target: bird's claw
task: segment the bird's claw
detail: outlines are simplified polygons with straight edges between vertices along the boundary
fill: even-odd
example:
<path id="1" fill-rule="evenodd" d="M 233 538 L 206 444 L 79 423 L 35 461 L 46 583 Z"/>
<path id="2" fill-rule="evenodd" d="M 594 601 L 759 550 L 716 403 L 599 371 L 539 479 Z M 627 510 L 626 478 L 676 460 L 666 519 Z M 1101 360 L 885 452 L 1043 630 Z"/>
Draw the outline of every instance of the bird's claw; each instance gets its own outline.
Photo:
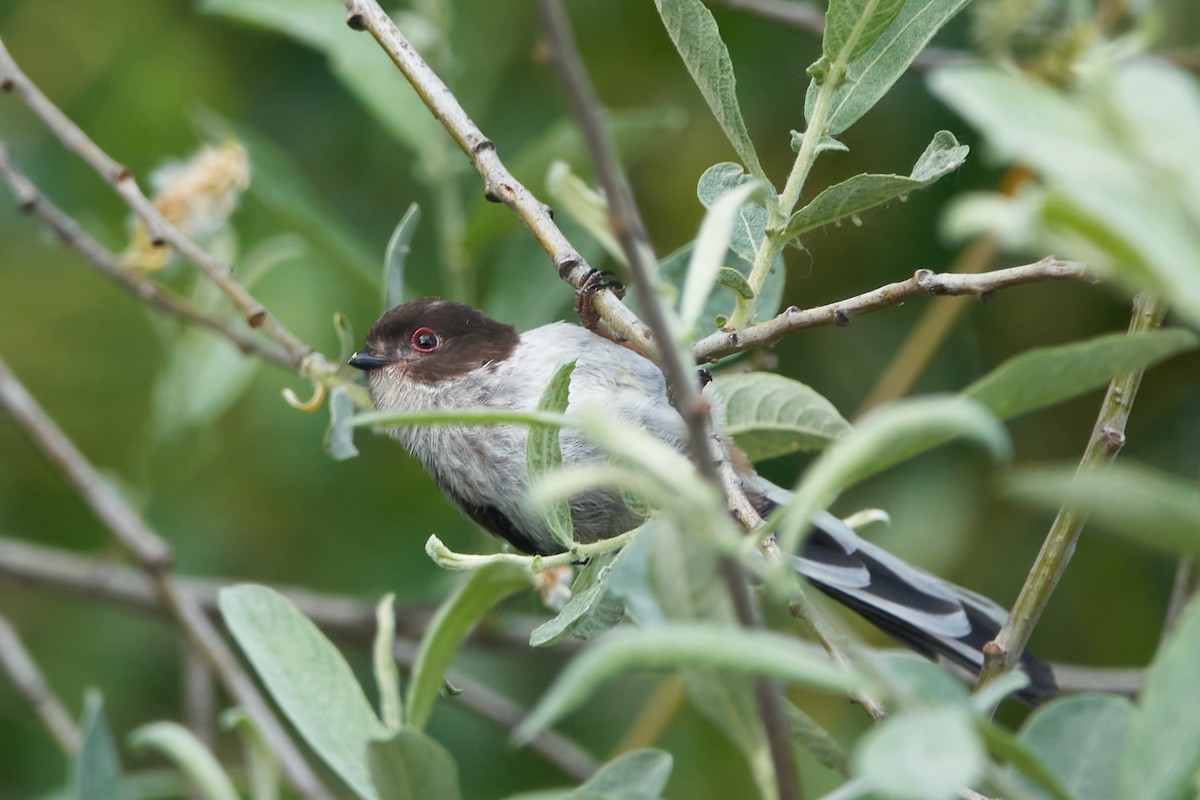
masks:
<path id="1" fill-rule="evenodd" d="M 578 287 L 575 297 L 575 310 L 583 326 L 592 331 L 608 336 L 607 332 L 602 328 L 600 315 L 592 305 L 592 298 L 597 292 L 605 290 L 611 291 L 619 299 L 623 299 L 625 295 L 625 287 L 613 272 L 605 270 L 597 270 L 593 269 Z"/>

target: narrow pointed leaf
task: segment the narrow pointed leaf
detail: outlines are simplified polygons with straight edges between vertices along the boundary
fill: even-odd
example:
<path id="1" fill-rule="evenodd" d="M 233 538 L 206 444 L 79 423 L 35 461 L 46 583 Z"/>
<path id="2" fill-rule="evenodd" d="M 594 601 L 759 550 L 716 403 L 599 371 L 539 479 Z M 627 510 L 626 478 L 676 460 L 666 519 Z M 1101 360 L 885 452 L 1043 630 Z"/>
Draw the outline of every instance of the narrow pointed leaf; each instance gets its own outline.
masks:
<path id="1" fill-rule="evenodd" d="M 124 800 L 127 796 L 122 786 L 122 776 L 114 741 L 104 713 L 102 699 L 98 692 L 90 691 L 86 697 L 80 727 L 80 749 L 72 761 L 72 781 L 75 797 L 79 800 Z"/>
<path id="2" fill-rule="evenodd" d="M 732 626 L 674 623 L 645 630 L 619 631 L 597 640 L 568 666 L 514 733 L 516 740 L 524 742 L 582 703 L 606 681 L 630 670 L 655 669 L 710 668 L 752 675 L 765 675 L 819 690 L 845 691 L 857 682 L 857 677 L 817 655 L 794 639 L 763 631 L 752 631 Z"/>
<path id="3" fill-rule="evenodd" d="M 724 268 L 724 257 L 730 245 L 731 235 L 751 195 L 759 190 L 761 184 L 752 182 L 740 185 L 722 194 L 709 208 L 693 246 L 680 304 L 680 319 L 682 328 L 690 337 L 712 291 L 719 272 Z"/>
<path id="4" fill-rule="evenodd" d="M 376 632 L 373 645 L 373 668 L 376 684 L 380 699 L 380 716 L 386 728 L 397 731 L 403 723 L 403 710 L 400 689 L 400 678 L 393 650 L 395 639 L 394 593 L 387 593 L 376 607 Z"/>
<path id="5" fill-rule="evenodd" d="M 347 663 L 335 647 L 289 600 L 266 586 L 242 585 L 220 590 L 219 607 L 229 629 L 271 696 L 312 750 L 364 800 L 377 800 L 367 766 L 367 748 L 369 741 L 386 735 L 386 730 L 376 715 Z"/>
<path id="6" fill-rule="evenodd" d="M 129 734 L 129 742 L 132 748 L 140 751 L 151 750 L 156 751 L 170 760 L 185 774 L 206 800 L 238 800 L 238 795 L 229 777 L 206 746 L 187 729 L 173 722 L 158 722 L 141 726 Z"/>
<path id="7" fill-rule="evenodd" d="M 338 386 L 331 390 L 328 402 L 330 421 L 325 433 L 324 448 L 331 457 L 339 461 L 357 457 L 359 453 L 353 441 L 353 428 L 349 423 L 355 412 L 354 402 L 345 388 Z"/>
<path id="8" fill-rule="evenodd" d="M 865 53 L 879 38 L 893 21 L 904 5 L 905 0 L 830 0 L 825 17 L 825 26 L 822 43 L 824 57 L 831 61 L 840 57 L 849 62 Z"/>
<path id="9" fill-rule="evenodd" d="M 569 635 L 584 639 L 588 639 L 618 624 L 624 618 L 624 602 L 612 592 L 609 582 L 624 550 L 613 557 L 592 559 L 573 584 L 571 598 L 554 618 L 542 624 L 531 633 L 530 644 L 535 647 L 548 646 Z"/>
<path id="10" fill-rule="evenodd" d="M 222 727 L 236 732 L 242 744 L 243 756 L 250 792 L 250 800 L 277 800 L 280 796 L 281 772 L 280 765 L 256 726 L 245 711 L 239 707 L 232 707 L 221 714 L 220 721 Z"/>
<path id="11" fill-rule="evenodd" d="M 670 776 L 673 765 L 673 757 L 667 752 L 651 749 L 640 749 L 623 754 L 600 768 L 580 787 L 567 795 L 568 800 L 587 800 L 591 798 L 604 798 L 608 800 L 660 800 Z"/>
<path id="12" fill-rule="evenodd" d="M 534 425 L 529 428 L 526 444 L 526 460 L 528 473 L 531 483 L 562 467 L 562 458 L 559 427 Z M 570 379 L 577 361 L 572 360 L 561 365 L 554 373 L 539 399 L 537 411 L 561 414 L 566 410 L 569 400 Z M 543 506 L 543 518 L 556 541 L 565 548 L 569 549 L 574 544 L 573 522 L 568 498 L 564 497 Z"/>
<path id="13" fill-rule="evenodd" d="M 437 742 L 419 730 L 406 728 L 384 739 L 374 741 L 369 744 L 368 753 L 371 778 L 380 797 L 389 800 L 461 800 L 462 794 L 459 785 L 458 768 L 449 752 Z"/>
<path id="14" fill-rule="evenodd" d="M 736 93 L 736 81 L 730 56 L 711 13 L 701 0 L 654 0 L 668 33 L 688 70 L 717 121 L 744 164 L 752 174 L 765 180 L 765 175 L 759 161 L 740 110 Z"/>
<path id="15" fill-rule="evenodd" d="M 792 239 L 808 231 L 837 221 L 906 195 L 911 192 L 926 187 L 962 165 L 970 149 L 960 144 L 949 131 L 940 131 L 935 136 L 908 176 L 881 174 L 861 174 L 826 189 L 790 218 L 783 235 L 787 239 Z"/>
<path id="16" fill-rule="evenodd" d="M 445 680 L 445 676 L 459 648 L 487 612 L 506 597 L 531 586 L 531 578 L 526 572 L 508 564 L 500 563 L 485 566 L 471 572 L 450 597 L 439 607 L 422 640 L 409 682 L 406 705 L 408 725 L 419 729 L 425 726 Z"/>
<path id="17" fill-rule="evenodd" d="M 758 372 L 718 376 L 714 382 L 726 405 L 726 432 L 733 436 L 738 446 L 750 460 L 755 462 L 799 451 L 821 449 L 851 433 L 851 426 L 826 399 L 805 384 L 775 374 Z"/>
<path id="18" fill-rule="evenodd" d="M 403 303 L 405 265 L 411 249 L 411 242 L 420 219 L 420 206 L 415 202 L 410 204 L 390 237 L 385 254 L 381 293 L 383 310 L 387 310 Z"/>

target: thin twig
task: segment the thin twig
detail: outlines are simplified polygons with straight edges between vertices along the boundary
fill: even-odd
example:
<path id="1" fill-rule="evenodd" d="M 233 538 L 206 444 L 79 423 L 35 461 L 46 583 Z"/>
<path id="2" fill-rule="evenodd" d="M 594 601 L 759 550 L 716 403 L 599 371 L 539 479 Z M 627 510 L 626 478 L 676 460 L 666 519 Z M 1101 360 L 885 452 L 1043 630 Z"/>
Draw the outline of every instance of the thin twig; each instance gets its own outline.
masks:
<path id="1" fill-rule="evenodd" d="M 506 205 L 516 214 L 551 258 L 560 277 L 578 290 L 594 272 L 553 221 L 553 212 L 513 176 L 497 155 L 495 146 L 475 124 L 442 80 L 421 57 L 375 0 L 345 0 L 347 23 L 353 30 L 368 30 L 410 83 L 434 116 L 445 127 L 484 181 L 486 199 Z M 634 343 L 647 355 L 655 355 L 656 349 L 648 329 L 610 290 L 596 292 L 592 297 L 593 307 L 616 333 Z"/>
<path id="2" fill-rule="evenodd" d="M 821 9 L 811 4 L 789 0 L 703 0 L 711 7 L 723 7 L 752 14 L 791 26 L 819 37 L 823 35 L 825 26 L 824 14 Z M 910 69 L 923 70 L 936 67 L 977 62 L 978 58 L 969 52 L 927 47 L 912 62 Z"/>
<path id="3" fill-rule="evenodd" d="M 1005 623 L 993 641 L 984 646 L 984 662 L 977 686 L 982 687 L 1016 664 L 1071 558 L 1086 520 L 1086 515 L 1064 507 L 1058 514 Z M 1092 434 L 1078 468 L 1080 472 L 1102 468 L 1113 462 L 1125 443 L 1125 427 L 1144 372 L 1140 370 L 1115 377 L 1108 389 Z M 1131 335 L 1159 328 L 1167 307 L 1161 300 L 1141 294 L 1134 298 L 1132 317 L 1128 330 Z"/>
<path id="4" fill-rule="evenodd" d="M 217 722 L 217 695 L 213 672 L 202 654 L 188 642 L 183 642 L 182 716 L 188 729 L 203 743 L 212 748 L 216 740 Z"/>
<path id="5" fill-rule="evenodd" d="M 698 363 L 710 362 L 732 354 L 757 347 L 772 346 L 787 334 L 810 328 L 831 325 L 846 326 L 856 316 L 899 305 L 914 297 L 928 295 L 965 295 L 987 300 L 994 291 L 1012 286 L 1051 280 L 1079 280 L 1093 284 L 1096 279 L 1082 264 L 1054 258 L 1047 258 L 1035 263 L 977 274 L 938 273 L 925 269 L 919 270 L 908 280 L 892 283 L 845 300 L 806 309 L 790 307 L 771 320 L 738 330 L 720 330 L 694 344 L 693 355 Z"/>
<path id="6" fill-rule="evenodd" d="M 280 366 L 292 367 L 291 359 L 279 347 L 235 328 L 223 317 L 198 308 L 189 301 L 153 281 L 144 272 L 124 266 L 118 256 L 107 249 L 80 227 L 77 222 L 48 200 L 11 161 L 6 145 L 0 141 L 0 178 L 5 182 L 20 208 L 38 219 L 62 245 L 76 252 L 103 274 L 136 298 L 180 320 L 202 326 L 227 339 L 243 353 L 251 353 Z"/>
<path id="7" fill-rule="evenodd" d="M 736 484 L 729 495 L 717 463 L 709 454 L 719 454 L 717 461 L 726 462 L 721 445 L 713 435 L 707 405 L 700 397 L 694 371 L 673 344 L 672 332 L 658 294 L 655 278 L 657 267 L 643 223 L 627 179 L 617 157 L 616 148 L 603 121 L 600 103 L 581 59 L 560 0 L 535 0 L 553 65 L 564 88 L 568 106 L 580 130 L 609 204 L 610 223 L 621 245 L 642 302 L 642 310 L 656 341 L 660 343 L 660 363 L 667 380 L 672 402 L 687 426 L 693 461 L 706 480 L 729 498 L 743 494 Z M 782 687 L 778 682 L 758 676 L 754 681 L 754 693 L 774 767 L 776 787 L 780 800 L 793 800 L 800 796 L 795 762 L 784 716 Z M 749 629 L 762 626 L 743 568 L 733 558 L 724 557 L 718 567 L 729 593 L 740 625 Z M 743 496 L 736 507 L 750 507 Z"/>
<path id="8" fill-rule="evenodd" d="M 305 798 L 324 800 L 332 797 L 316 776 L 222 638 L 194 598 L 182 591 L 170 571 L 173 555 L 169 547 L 126 503 L 74 446 L 0 359 L 0 401 L 45 455 L 62 473 L 124 548 L 134 556 L 153 582 L 161 603 L 169 609 L 194 646 L 202 652 L 231 695 L 254 721 L 291 784 Z"/>
<path id="9" fill-rule="evenodd" d="M 195 266 L 226 295 L 250 327 L 258 329 L 284 349 L 291 363 L 299 368 L 313 350 L 271 315 L 232 275 L 230 265 L 215 258 L 164 218 L 155 206 L 145 195 L 128 169 L 110 157 L 42 93 L 34 83 L 22 72 L 0 40 L 0 87 L 21 99 L 59 140 L 69 150 L 76 153 L 104 179 L 144 223 L 152 245 L 169 244 L 184 258 Z"/>
<path id="10" fill-rule="evenodd" d="M 64 755 L 71 756 L 78 750 L 80 743 L 79 730 L 61 702 L 51 689 L 14 628 L 4 616 L 0 614 L 0 665 L 8 675 L 17 691 L 43 723 Z"/>
<path id="11" fill-rule="evenodd" d="M 44 587 L 163 618 L 169 613 L 158 601 L 152 581 L 141 570 L 108 561 L 84 558 L 64 551 L 0 537 L 0 580 L 26 586 Z M 326 633 L 369 647 L 376 628 L 374 603 L 356 598 L 287 587 L 274 587 Z M 452 684 L 464 690 L 454 701 L 506 730 L 512 730 L 527 711 L 493 689 L 454 669 L 446 677 Z M 549 729 L 530 743 L 531 748 L 572 778 L 582 780 L 594 772 L 598 765 L 577 743 Z M 433 609 L 396 608 L 398 636 L 395 649 L 400 664 L 412 667 L 417 649 L 414 640 L 426 631 Z M 488 625 L 477 630 L 471 640 L 472 644 L 496 648 L 518 648 L 527 653 L 530 631 L 545 619 L 530 621 L 518 618 L 516 624 L 498 629 Z M 233 585 L 233 581 L 176 577 L 177 586 L 212 617 L 218 616 L 217 599 L 220 588 Z M 555 645 L 551 652 L 568 653 L 578 649 L 575 640 L 565 640 Z"/>

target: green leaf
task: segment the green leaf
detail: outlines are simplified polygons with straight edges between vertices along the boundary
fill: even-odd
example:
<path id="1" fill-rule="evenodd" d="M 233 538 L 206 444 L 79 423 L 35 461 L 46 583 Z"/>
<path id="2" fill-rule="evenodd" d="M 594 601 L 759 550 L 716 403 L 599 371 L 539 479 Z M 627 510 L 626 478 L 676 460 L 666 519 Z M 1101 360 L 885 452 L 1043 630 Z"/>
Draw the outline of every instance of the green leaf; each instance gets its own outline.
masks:
<path id="1" fill-rule="evenodd" d="M 1072 467 L 1026 468 L 1010 477 L 1007 483 L 1008 490 L 1022 499 L 1050 509 L 1064 505 L 1084 513 L 1098 526 L 1136 541 L 1183 553 L 1200 553 L 1200 490 L 1194 481 L 1182 479 L 1139 465 L 1116 463 L 1105 468 L 1078 472 Z"/>
<path id="2" fill-rule="evenodd" d="M 338 386 L 331 390 L 328 402 L 330 421 L 325 433 L 323 445 L 327 454 L 339 461 L 357 457 L 359 453 L 353 442 L 353 428 L 350 423 L 355 411 L 354 403 L 346 387 Z"/>
<path id="3" fill-rule="evenodd" d="M 430 623 L 420 645 L 410 678 L 406 704 L 408 725 L 418 729 L 424 728 L 443 685 L 446 673 L 461 645 L 488 611 L 505 598 L 532 585 L 528 573 L 509 564 L 493 563 L 472 571 L 449 598 L 441 605 Z"/>
<path id="4" fill-rule="evenodd" d="M 1144 369 L 1179 353 L 1194 349 L 1200 342 L 1194 333 L 1181 329 L 1169 329 L 1133 334 L 1112 334 L 1062 346 L 1029 350 L 1007 361 L 963 390 L 962 394 L 985 405 L 1002 419 L 1010 419 L 1033 410 L 1052 405 L 1104 385 L 1118 375 Z"/>
<path id="5" fill-rule="evenodd" d="M 609 218 L 609 209 L 606 197 L 572 172 L 570 167 L 565 161 L 555 161 L 550 166 L 545 179 L 547 194 L 555 206 L 566 211 L 602 246 L 609 256 L 622 265 L 627 266 L 624 251 L 612 229 Z"/>
<path id="6" fill-rule="evenodd" d="M 380 797 L 389 800 L 460 800 L 462 796 L 459 785 L 458 768 L 449 752 L 437 742 L 422 732 L 411 727 L 396 732 L 387 738 L 373 741 L 369 744 L 368 755 L 371 778 Z"/>
<path id="7" fill-rule="evenodd" d="M 988 68 L 941 69 L 930 78 L 930 89 L 987 135 L 991 146 L 1006 160 L 1019 160 L 1035 169 L 1050 190 L 1041 210 L 1039 233 L 1065 256 L 1078 255 L 1096 269 L 1112 271 L 1133 289 L 1148 288 L 1171 298 L 1174 310 L 1200 326 L 1200 273 L 1193 266 L 1200 261 L 1200 210 L 1183 176 L 1200 172 L 1196 154 L 1185 151 L 1172 160 L 1162 148 L 1176 133 L 1161 138 L 1153 128 L 1157 114 L 1145 120 L 1139 114 L 1148 104 L 1181 103 L 1180 126 L 1187 130 L 1198 111 L 1195 89 L 1181 96 L 1180 87 L 1190 80 L 1165 66 L 1147 69 L 1135 60 L 1097 72 L 1084 91 L 1071 95 L 1030 78 Z M 1146 155 L 1147 144 L 1159 153 Z M 1134 102 L 1130 94 L 1144 95 Z"/>
<path id="8" fill-rule="evenodd" d="M 79 800 L 124 800 L 126 793 L 121 786 L 122 776 L 114 741 L 103 710 L 103 702 L 99 692 L 89 691 L 86 696 L 80 727 L 80 748 L 72 763 L 72 780 L 75 798 Z"/>
<path id="9" fill-rule="evenodd" d="M 560 428 L 556 426 L 532 425 L 528 431 L 526 443 L 526 461 L 529 478 L 531 483 L 541 478 L 548 473 L 561 469 L 563 463 L 560 442 Z M 569 401 L 570 380 L 576 364 L 575 359 L 560 365 L 550 379 L 539 400 L 537 411 L 561 414 L 565 412 Z M 543 519 L 556 541 L 568 551 L 574 544 L 574 530 L 569 499 L 564 497 L 544 506 L 542 512 Z"/>
<path id="10" fill-rule="evenodd" d="M 1020 793 L 1015 796 L 1030 799 L 1048 797 L 1054 800 L 1075 800 L 1074 796 L 1066 791 L 1058 779 L 1035 753 L 1005 729 L 984 718 L 975 718 L 976 729 L 991 757 L 999 762 L 1008 764 L 1029 781 L 1017 781 L 1016 776 L 1005 773 L 996 774 L 1004 783 L 997 783 L 997 788 L 1016 786 Z"/>
<path id="11" fill-rule="evenodd" d="M 755 462 L 799 451 L 821 449 L 851 433 L 851 426 L 825 398 L 803 383 L 771 373 L 755 372 L 717 376 L 715 385 L 726 406 L 726 432 L 733 436 L 738 446 L 751 461 Z"/>
<path id="12" fill-rule="evenodd" d="M 768 214 L 754 194 L 734 210 L 734 218 L 729 239 L 729 248 L 746 262 L 752 263 L 764 240 Z M 703 173 L 697 184 L 697 196 L 703 206 L 711 211 L 720 199 L 733 191 L 746 186 L 762 186 L 751 175 L 747 174 L 741 166 L 732 162 L 721 162 L 710 167 Z M 698 238 L 693 244 L 693 248 L 699 242 Z"/>
<path id="13" fill-rule="evenodd" d="M 420 219 L 420 206 L 413 201 L 409 206 L 395 228 L 388 242 L 385 254 L 381 293 L 383 310 L 387 310 L 403 303 L 405 264 L 411 250 L 411 243 Z"/>
<path id="14" fill-rule="evenodd" d="M 850 774 L 849 760 L 844 750 L 833 736 L 808 715 L 790 702 L 784 702 L 783 708 L 787 723 L 787 733 L 793 745 L 812 755 L 821 764 L 845 776 Z"/>
<path id="15" fill-rule="evenodd" d="M 377 257 L 347 221 L 310 183 L 300 167 L 289 155 L 272 141 L 253 128 L 226 120 L 206 109 L 197 115 L 199 127 L 214 139 L 233 134 L 248 152 L 252 168 L 252 181 L 247 193 L 286 226 L 320 249 L 331 260 L 347 269 L 373 291 L 377 287 L 378 277 Z M 327 8 L 320 24 L 328 26 Z"/>
<path id="16" fill-rule="evenodd" d="M 908 0 L 890 25 L 868 50 L 847 64 L 845 77 L 834 91 L 825 136 L 835 136 L 848 128 L 876 104 L 904 72 L 937 31 L 959 12 L 971 0 Z M 811 120 L 820 84 L 815 78 L 809 87 L 805 102 L 805 118 Z"/>
<path id="17" fill-rule="evenodd" d="M 565 669 L 513 734 L 518 741 L 525 742 L 588 698 L 603 682 L 627 671 L 641 669 L 711 668 L 745 674 L 770 676 L 819 690 L 846 691 L 860 679 L 851 673 L 833 664 L 792 638 L 759 630 L 748 630 L 735 626 L 688 623 L 673 623 L 644 630 L 616 631 L 594 642 Z"/>
<path id="18" fill-rule="evenodd" d="M 861 174 L 826 189 L 805 206 L 791 216 L 782 236 L 789 240 L 809 231 L 890 201 L 927 186 L 962 165 L 969 151 L 967 145 L 961 145 L 949 131 L 939 131 L 913 168 L 909 176 L 885 174 Z"/>
<path id="19" fill-rule="evenodd" d="M 1200 717 L 1193 702 L 1200 677 L 1200 602 L 1193 598 L 1180 620 L 1173 634 L 1150 665 L 1121 759 L 1118 797 L 1122 800 L 1181 800 L 1194 797 L 1196 792 L 1195 777 L 1200 766 Z"/>
<path id="20" fill-rule="evenodd" d="M 623 754 L 600 768 L 580 787 L 566 796 L 568 800 L 660 800 L 671 773 L 674 758 L 667 752 L 651 749 L 640 749 Z"/>
<path id="21" fill-rule="evenodd" d="M 700 315 L 697 335 L 711 333 L 717 329 L 716 323 L 706 328 L 703 324 L 722 316 L 727 317 L 733 307 L 751 298 L 753 293 L 746 278 L 750 273 L 752 264 L 732 251 L 728 251 L 723 263 L 728 267 L 718 273 L 718 288 L 711 293 Z M 769 268 L 755 306 L 755 321 L 761 321 L 774 316 L 782 304 L 785 270 L 782 256 L 777 256 Z M 659 261 L 659 272 L 661 280 L 680 291 L 687 276 L 687 269 L 694 243 L 688 243 Z M 640 309 L 635 299 L 634 305 Z"/>
<path id="22" fill-rule="evenodd" d="M 624 602 L 610 591 L 609 580 L 624 550 L 614 556 L 592 559 L 576 579 L 572 587 L 572 596 L 558 614 L 532 631 L 529 645 L 536 647 L 548 646 L 557 642 L 569 634 L 585 640 L 617 625 L 624 618 Z"/>
<path id="23" fill-rule="evenodd" d="M 378 604 L 375 612 L 377 628 L 373 644 L 373 666 L 375 679 L 380 698 L 380 716 L 386 728 L 393 731 L 398 730 L 403 723 L 403 709 L 400 691 L 400 679 L 393 650 L 395 639 L 394 593 L 387 593 Z"/>
<path id="24" fill-rule="evenodd" d="M 892 696 L 905 707 L 938 707 L 952 705 L 970 709 L 970 695 L 966 688 L 947 670 L 911 652 L 894 651 L 871 654 L 871 661 L 880 680 L 882 680 Z"/>
<path id="25" fill-rule="evenodd" d="M 982 405 L 964 398 L 931 396 L 918 399 L 899 401 L 883 407 L 864 417 L 853 431 L 828 447 L 806 472 L 785 512 L 780 534 L 780 546 L 784 553 L 796 552 L 802 533 L 807 530 L 813 515 L 827 507 L 845 487 L 955 437 L 963 437 L 983 445 L 998 460 L 1007 460 L 1011 450 L 1007 433 L 1001 423 Z"/>
<path id="26" fill-rule="evenodd" d="M 849 62 L 864 54 L 886 30 L 904 6 L 905 0 L 830 0 L 825 17 L 825 27 L 823 37 L 823 55 L 829 62 L 839 58 Z"/>
<path id="27" fill-rule="evenodd" d="M 730 57 L 711 12 L 700 0 L 655 0 L 655 4 L 671 39 L 715 118 L 744 164 L 754 176 L 766 180 L 740 110 L 736 93 L 736 81 Z"/>
<path id="28" fill-rule="evenodd" d="M 1096 693 L 1086 693 L 1055 700 L 1035 710 L 1022 727 L 1017 737 L 1020 743 L 1033 752 L 1060 783 L 1064 791 L 1060 796 L 1098 800 L 1117 800 L 1118 770 L 1134 711 L 1132 704 L 1124 698 Z"/>
<path id="29" fill-rule="evenodd" d="M 268 587 L 247 584 L 221 589 L 218 601 L 225 623 L 273 699 L 313 751 L 364 800 L 379 800 L 370 780 L 367 762 L 368 742 L 388 733 L 375 714 L 345 659 L 321 632 L 288 600 Z"/>
<path id="30" fill-rule="evenodd" d="M 718 275 L 724 267 L 725 254 L 731 245 L 731 235 L 736 226 L 744 223 L 744 208 L 762 208 L 749 202 L 751 196 L 760 190 L 762 183 L 748 182 L 726 191 L 710 205 L 692 249 L 679 306 L 680 324 L 688 339 L 695 333 L 695 327 L 711 294 Z"/>
<path id="31" fill-rule="evenodd" d="M 198 791 L 208 800 L 238 800 L 238 795 L 228 775 L 203 743 L 189 730 L 174 722 L 158 722 L 140 726 L 129 734 L 129 744 L 136 751 L 152 750 L 159 752 L 183 771 Z"/>
<path id="32" fill-rule="evenodd" d="M 899 800 L 953 800 L 980 775 L 986 763 L 986 757 L 969 712 L 958 706 L 902 711 L 891 716 L 882 725 L 867 732 L 863 737 L 853 759 L 855 774 L 862 777 L 878 797 Z"/>
<path id="33" fill-rule="evenodd" d="M 280 766 L 258 729 L 245 711 L 239 707 L 233 707 L 223 712 L 220 717 L 222 727 L 236 732 L 243 746 L 243 756 L 252 800 L 277 800 L 280 796 L 281 771 Z"/>

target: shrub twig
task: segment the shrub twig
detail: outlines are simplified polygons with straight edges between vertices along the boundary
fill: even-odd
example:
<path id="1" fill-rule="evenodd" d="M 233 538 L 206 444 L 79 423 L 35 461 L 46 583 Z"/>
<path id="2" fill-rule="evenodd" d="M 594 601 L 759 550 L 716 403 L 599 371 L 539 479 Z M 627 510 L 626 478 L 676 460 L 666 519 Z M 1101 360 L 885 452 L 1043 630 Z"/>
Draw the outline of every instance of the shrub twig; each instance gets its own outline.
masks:
<path id="1" fill-rule="evenodd" d="M 1016 664 L 1070 560 L 1086 520 L 1086 515 L 1064 506 L 1058 513 L 1005 623 L 993 641 L 984 646 L 984 662 L 977 685 L 981 688 Z M 1143 375 L 1143 369 L 1118 376 L 1112 380 L 1102 404 L 1098 418 L 1078 468 L 1080 472 L 1102 468 L 1113 462 L 1125 443 L 1125 427 Z M 1166 311 L 1165 302 L 1141 293 L 1134 298 L 1132 316 L 1128 331 L 1131 335 L 1159 328 Z"/>
<path id="2" fill-rule="evenodd" d="M 43 453 L 62 473 L 124 549 L 134 556 L 154 585 L 159 601 L 170 611 L 193 645 L 199 649 L 231 695 L 253 720 L 290 782 L 300 795 L 311 800 L 329 800 L 332 796 L 319 780 L 249 677 L 194 598 L 182 590 L 171 572 L 173 554 L 167 543 L 152 530 L 85 458 L 0 359 L 0 402 Z"/>
<path id="3" fill-rule="evenodd" d="M 0 666 L 8 675 L 18 693 L 36 714 L 64 754 L 71 757 L 80 747 L 80 734 L 78 728 L 70 715 L 44 678 L 36 663 L 24 645 L 17 632 L 6 618 L 0 613 Z"/>

